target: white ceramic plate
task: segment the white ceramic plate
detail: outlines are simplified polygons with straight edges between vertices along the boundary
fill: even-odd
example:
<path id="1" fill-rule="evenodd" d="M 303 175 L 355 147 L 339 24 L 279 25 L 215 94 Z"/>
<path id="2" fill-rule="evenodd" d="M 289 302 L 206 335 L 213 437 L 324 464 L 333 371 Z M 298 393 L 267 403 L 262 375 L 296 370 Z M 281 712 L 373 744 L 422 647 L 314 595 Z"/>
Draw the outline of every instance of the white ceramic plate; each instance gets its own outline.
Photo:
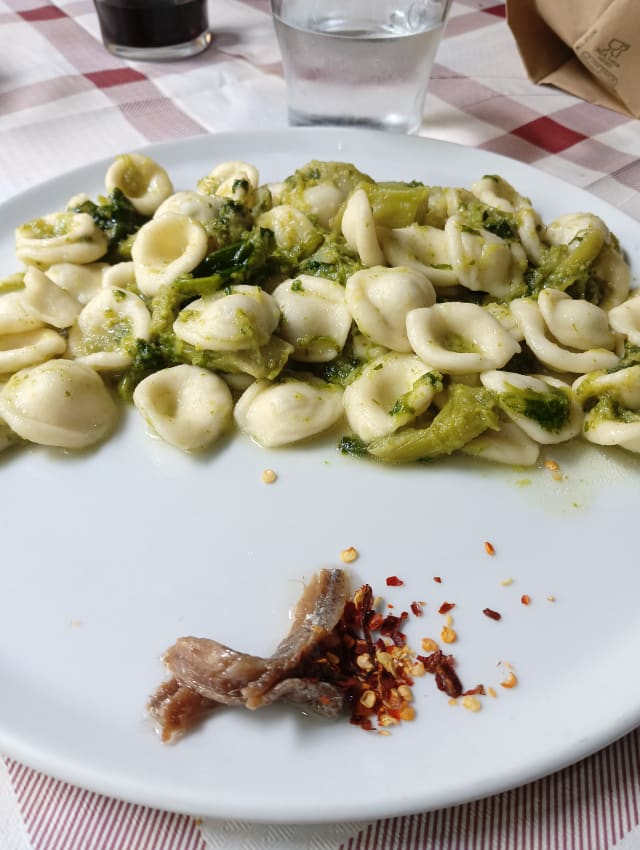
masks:
<path id="1" fill-rule="evenodd" d="M 339 455 L 334 440 L 294 450 L 266 451 L 239 437 L 206 459 L 186 456 L 146 434 L 141 420 L 132 411 L 117 435 L 92 454 L 74 456 L 33 447 L 0 460 L 3 499 L 0 610 L 0 750 L 55 776 L 112 795 L 165 808 L 223 817 L 292 822 L 372 818 L 449 805 L 512 787 L 568 764 L 622 735 L 639 721 L 640 577 L 637 568 L 637 460 L 620 452 L 550 450 L 546 456 L 560 461 L 564 481 L 554 481 L 548 469 L 504 470 L 461 459 L 415 468 L 387 468 Z M 339 552 L 350 545 L 361 552 L 352 569 L 354 586 L 366 580 L 400 611 L 414 600 L 426 600 L 425 617 L 412 620 L 408 635 L 416 648 L 424 634 L 438 638 L 443 619 L 436 611 L 443 600 L 454 602 L 458 671 L 466 688 L 481 682 L 499 692 L 477 714 L 450 705 L 430 676 L 415 682 L 417 718 L 384 737 L 343 723 L 321 723 L 285 709 L 223 710 L 176 746 L 162 746 L 145 714 L 145 700 L 164 676 L 159 655 L 180 634 L 210 636 L 249 652 L 268 653 L 288 628 L 288 614 L 305 577 L 324 565 L 340 565 Z M 637 273 L 640 257 L 639 226 L 599 200 L 527 166 L 486 153 L 417 138 L 341 131 L 292 131 L 205 137 L 149 149 L 183 189 L 223 159 L 255 162 L 264 181 L 281 178 L 312 158 L 349 160 L 379 179 L 416 179 L 438 185 L 466 185 L 483 174 L 500 172 L 533 201 L 545 217 L 586 209 L 602 215 L 622 242 Z M 14 199 L 1 207 L 0 270 L 15 271 L 11 227 L 61 206 L 75 192 L 101 193 L 105 162 L 75 171 Z M 520 681 L 512 691 L 500 688 L 499 660 L 512 663 Z M 265 486 L 260 473 L 269 466 L 279 473 L 276 484 Z M 403 588 L 385 588 L 384 578 L 394 573 L 405 580 Z M 483 616 L 485 606 L 502 612 L 500 623 Z M 494 543 L 496 556 L 486 555 L 484 540 Z"/>

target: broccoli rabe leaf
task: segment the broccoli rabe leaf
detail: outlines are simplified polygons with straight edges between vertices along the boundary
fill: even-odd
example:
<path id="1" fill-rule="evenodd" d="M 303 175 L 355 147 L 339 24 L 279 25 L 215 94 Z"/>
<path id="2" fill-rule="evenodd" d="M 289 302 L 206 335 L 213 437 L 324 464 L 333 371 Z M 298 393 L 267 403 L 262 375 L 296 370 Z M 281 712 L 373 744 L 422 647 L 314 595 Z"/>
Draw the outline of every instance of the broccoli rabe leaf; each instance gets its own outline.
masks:
<path id="1" fill-rule="evenodd" d="M 600 286 L 593 276 L 591 268 L 600 253 L 604 244 L 604 235 L 600 230 L 593 228 L 588 230 L 581 236 L 577 245 L 572 248 L 564 244 L 551 246 L 544 250 L 540 261 L 537 266 L 529 266 L 524 276 L 527 289 L 530 294 L 537 294 L 544 288 L 552 288 L 566 292 L 575 298 L 583 298 L 597 304 L 602 294 Z"/>
<path id="2" fill-rule="evenodd" d="M 277 249 L 272 231 L 260 228 L 256 228 L 241 239 L 217 249 L 208 255 L 196 268 L 193 273 L 193 279 L 219 276 L 225 285 L 236 283 L 249 284 L 264 282 L 271 274 L 280 270 L 277 261 L 274 257 Z M 199 286 L 194 279 L 194 286 Z"/>
<path id="3" fill-rule="evenodd" d="M 282 199 L 284 203 L 290 203 L 304 209 L 303 193 L 305 189 L 323 183 L 331 183 L 347 195 L 357 187 L 363 184 L 373 184 L 372 178 L 357 169 L 353 164 L 340 162 L 312 160 L 296 171 L 285 179 Z"/>
<path id="4" fill-rule="evenodd" d="M 237 351 L 211 351 L 197 348 L 179 340 L 175 340 L 175 354 L 182 362 L 186 362 L 196 366 L 212 370 L 240 374 L 247 374 L 256 379 L 264 379 L 273 380 L 279 375 L 287 363 L 288 359 L 294 348 L 291 344 L 276 336 L 272 336 L 265 345 Z"/>
<path id="5" fill-rule="evenodd" d="M 248 231 L 253 227 L 255 219 L 252 211 L 242 204 L 230 199 L 225 199 L 222 203 L 216 217 L 204 225 L 206 231 L 212 245 L 217 248 L 221 248 L 243 239 Z"/>
<path id="6" fill-rule="evenodd" d="M 374 440 L 366 446 L 366 453 L 383 461 L 393 463 L 402 463 L 430 459 L 456 451 L 488 429 L 498 430 L 499 426 L 499 416 L 495 394 L 482 387 L 472 387 L 462 384 L 451 384 L 447 401 L 428 426 L 423 428 L 408 427 L 394 433 Z M 352 447 L 343 440 L 341 451 L 354 454 L 365 454 L 357 437 Z"/>
<path id="7" fill-rule="evenodd" d="M 437 393 L 442 391 L 443 387 L 443 374 L 437 371 L 429 371 L 421 375 L 414 383 L 411 388 L 397 399 L 389 411 L 390 416 L 398 416 L 413 415 L 422 402 L 423 394 L 423 389 L 425 385 L 432 388 L 432 392 Z"/>
<path id="8" fill-rule="evenodd" d="M 146 377 L 162 369 L 185 363 L 215 371 L 247 374 L 256 379 L 265 379 L 272 380 L 277 377 L 285 366 L 293 349 L 292 345 L 278 337 L 274 336 L 263 346 L 234 352 L 219 352 L 200 349 L 181 341 L 172 333 L 158 336 L 152 341 L 137 339 L 132 348 L 133 362 L 121 378 L 117 389 L 123 398 L 130 400 L 137 385 Z"/>
<path id="9" fill-rule="evenodd" d="M 512 240 L 517 238 L 518 234 L 517 222 L 514 214 L 478 202 L 466 204 L 460 212 L 461 217 L 466 226 L 473 228 L 481 228 L 505 240 Z"/>
<path id="10" fill-rule="evenodd" d="M 74 207 L 71 211 L 81 213 L 87 213 L 91 216 L 95 223 L 106 235 L 109 241 L 109 249 L 105 259 L 110 262 L 116 262 L 130 259 L 130 238 L 150 219 L 137 211 L 131 202 L 120 189 L 115 188 L 108 197 L 100 197 L 97 204 L 88 200 Z"/>
<path id="11" fill-rule="evenodd" d="M 594 406 L 590 408 L 588 416 L 585 421 L 585 430 L 587 431 L 594 427 L 595 424 L 602 421 L 617 422 L 628 424 L 640 421 L 640 411 L 628 408 L 623 405 L 620 400 L 610 394 L 606 393 L 597 400 Z"/>
<path id="12" fill-rule="evenodd" d="M 339 450 L 344 454 L 360 457 L 368 455 L 368 447 L 365 441 L 361 440 L 358 436 L 348 435 L 342 437 L 339 446 Z"/>
<path id="13" fill-rule="evenodd" d="M 121 378 L 118 385 L 118 392 L 125 400 L 131 400 L 135 388 L 144 378 L 161 369 L 176 365 L 182 362 L 177 355 L 171 340 L 167 341 L 161 338 L 150 341 L 137 338 L 130 350 L 133 358 L 131 364 Z"/>
<path id="14" fill-rule="evenodd" d="M 275 243 L 272 232 L 266 230 L 257 230 L 247 235 L 246 239 L 220 249 L 209 255 L 194 271 L 194 276 L 180 277 L 162 287 L 152 300 L 151 307 L 152 320 L 151 325 L 152 336 L 170 332 L 179 311 L 192 300 L 209 295 L 234 284 L 246 284 L 253 285 L 267 281 L 275 273 L 281 274 L 281 270 L 272 253 Z"/>
<path id="15" fill-rule="evenodd" d="M 613 373 L 632 366 L 640 365 L 640 346 L 632 344 L 627 340 L 625 344 L 624 352 L 618 364 L 606 371 L 609 373 Z"/>
<path id="16" fill-rule="evenodd" d="M 327 362 L 310 364 L 308 363 L 304 364 L 305 368 L 328 383 L 345 387 L 352 383 L 359 371 L 362 362 L 344 351 L 341 355 L 332 360 Z"/>
<path id="17" fill-rule="evenodd" d="M 515 389 L 499 394 L 499 404 L 505 411 L 521 415 L 536 422 L 542 429 L 554 433 L 561 431 L 569 419 L 571 406 L 569 395 L 560 388 L 549 386 L 545 392 L 539 392 L 532 389 Z"/>
<path id="18" fill-rule="evenodd" d="M 219 249 L 208 256 L 193 273 L 201 276 L 183 276 L 162 287 L 151 301 L 151 332 L 149 341 L 136 340 L 133 363 L 120 381 L 120 393 L 129 398 L 137 385 L 144 377 L 159 369 L 182 363 L 186 363 L 222 371 L 246 373 L 256 378 L 273 378 L 283 369 L 293 348 L 290 344 L 274 336 L 266 345 L 237 352 L 213 352 L 197 348 L 177 339 L 172 327 L 181 310 L 195 299 L 207 296 L 234 284 L 256 285 L 275 271 L 272 249 L 275 244 L 272 232 L 265 230 L 256 230 L 247 235 L 246 239 Z"/>
<path id="19" fill-rule="evenodd" d="M 380 182 L 368 184 L 362 186 L 368 197 L 376 225 L 391 228 L 401 228 L 423 219 L 427 212 L 430 188 L 420 183 Z"/>
<path id="20" fill-rule="evenodd" d="M 320 246 L 313 254 L 300 263 L 297 270 L 296 274 L 307 274 L 334 280 L 344 285 L 351 275 L 363 268 L 361 261 L 357 253 L 348 247 L 343 237 L 339 235 L 328 235 Z"/>

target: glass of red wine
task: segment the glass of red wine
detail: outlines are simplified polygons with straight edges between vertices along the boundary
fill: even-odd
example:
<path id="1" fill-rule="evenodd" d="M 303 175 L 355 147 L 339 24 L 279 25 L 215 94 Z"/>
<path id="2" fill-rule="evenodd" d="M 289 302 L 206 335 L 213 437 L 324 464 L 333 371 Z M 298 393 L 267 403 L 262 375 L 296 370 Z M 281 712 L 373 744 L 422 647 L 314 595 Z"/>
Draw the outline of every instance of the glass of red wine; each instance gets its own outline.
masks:
<path id="1" fill-rule="evenodd" d="M 195 55 L 206 48 L 211 40 L 208 22 L 207 0 L 94 0 L 104 44 L 110 52 L 124 59 L 161 61 L 185 58 Z"/>

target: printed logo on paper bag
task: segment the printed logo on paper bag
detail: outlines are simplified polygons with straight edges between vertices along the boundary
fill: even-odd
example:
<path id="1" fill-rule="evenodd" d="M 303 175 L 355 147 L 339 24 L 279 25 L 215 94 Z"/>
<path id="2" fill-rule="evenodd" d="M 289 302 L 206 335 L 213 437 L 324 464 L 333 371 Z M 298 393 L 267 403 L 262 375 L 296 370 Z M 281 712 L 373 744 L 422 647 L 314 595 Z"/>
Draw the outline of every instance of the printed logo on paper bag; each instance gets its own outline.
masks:
<path id="1" fill-rule="evenodd" d="M 620 68 L 619 60 L 622 54 L 630 48 L 630 44 L 616 37 L 610 38 L 606 46 L 597 47 L 591 50 L 581 47 L 589 40 L 586 36 L 582 41 L 582 45 L 576 45 L 579 57 L 583 64 L 597 77 L 610 87 L 616 89 L 618 85 L 618 75 L 612 70 Z M 596 35 L 595 32 L 588 35 Z"/>
<path id="2" fill-rule="evenodd" d="M 600 47 L 595 50 L 603 64 L 610 68 L 612 65 L 619 67 L 618 59 L 619 59 L 622 53 L 629 49 L 630 45 L 627 43 L 617 38 L 612 38 L 606 47 Z"/>

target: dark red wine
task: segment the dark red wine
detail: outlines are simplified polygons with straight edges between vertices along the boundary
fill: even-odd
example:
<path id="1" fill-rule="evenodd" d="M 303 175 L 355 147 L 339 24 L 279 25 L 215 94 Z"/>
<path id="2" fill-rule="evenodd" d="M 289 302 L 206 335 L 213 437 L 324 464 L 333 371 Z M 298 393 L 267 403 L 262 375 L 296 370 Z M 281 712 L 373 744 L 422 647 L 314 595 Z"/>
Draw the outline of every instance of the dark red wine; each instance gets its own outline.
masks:
<path id="1" fill-rule="evenodd" d="M 96 7 L 104 43 L 133 47 L 153 48 L 186 43 L 201 36 L 208 26 L 207 8 L 206 0 L 162 0 L 155 2 L 139 0 L 95 0 Z"/>

